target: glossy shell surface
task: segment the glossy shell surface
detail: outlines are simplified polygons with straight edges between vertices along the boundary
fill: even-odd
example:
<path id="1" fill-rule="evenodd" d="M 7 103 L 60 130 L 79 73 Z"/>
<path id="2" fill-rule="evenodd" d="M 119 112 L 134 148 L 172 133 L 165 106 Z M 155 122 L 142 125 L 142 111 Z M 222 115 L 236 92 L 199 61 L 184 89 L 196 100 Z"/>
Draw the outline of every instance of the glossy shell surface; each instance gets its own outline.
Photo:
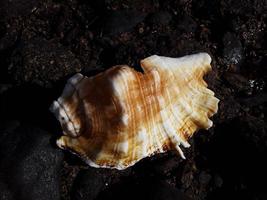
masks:
<path id="1" fill-rule="evenodd" d="M 143 73 L 139 72 L 128 66 L 122 65 L 115 66 L 102 73 L 89 78 L 80 74 L 75 75 L 69 79 L 60 98 L 52 104 L 51 109 L 61 124 L 64 135 L 56 142 L 60 148 L 67 149 L 81 157 L 89 166 L 98 167 L 124 169 L 134 164 L 143 158 L 169 150 L 177 150 L 183 159 L 185 157 L 180 146 L 189 147 L 188 139 L 199 129 L 207 129 L 212 126 L 212 122 L 209 118 L 217 112 L 219 100 L 215 97 L 213 92 L 208 88 L 203 76 L 211 70 L 211 57 L 206 53 L 200 53 L 179 58 L 172 58 L 153 55 L 141 61 Z"/>

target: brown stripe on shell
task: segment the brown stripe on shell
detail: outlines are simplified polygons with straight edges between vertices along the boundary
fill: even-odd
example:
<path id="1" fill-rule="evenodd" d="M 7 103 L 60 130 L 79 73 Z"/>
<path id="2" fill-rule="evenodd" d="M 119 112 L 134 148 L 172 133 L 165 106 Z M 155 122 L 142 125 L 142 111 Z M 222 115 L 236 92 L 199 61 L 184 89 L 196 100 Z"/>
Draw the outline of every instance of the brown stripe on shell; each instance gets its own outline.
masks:
<path id="1" fill-rule="evenodd" d="M 208 89 L 203 77 L 207 72 L 211 70 L 210 63 L 210 57 L 206 54 L 199 54 L 178 59 L 155 56 L 150 57 L 142 61 L 142 66 L 145 72 L 144 74 L 136 71 L 126 66 L 115 66 L 105 72 L 90 78 L 84 77 L 84 81 L 76 87 L 78 91 L 79 95 L 64 99 L 65 105 L 71 106 L 70 116 L 71 120 L 76 123 L 81 123 L 81 127 L 84 129 L 79 137 L 75 138 L 68 136 L 61 137 L 58 142 L 62 148 L 66 148 L 78 154 L 90 165 L 96 167 L 104 167 L 122 169 L 132 165 L 144 157 L 152 155 L 157 152 L 163 152 L 175 148 L 180 141 L 186 142 L 193 134 L 198 129 L 208 127 L 209 119 L 217 110 L 218 99 L 214 98 L 214 93 Z M 157 75 L 161 78 L 157 81 L 155 79 Z M 122 118 L 128 114 L 128 120 Z M 140 106 L 140 112 L 136 107 Z M 194 59 L 191 63 L 190 59 Z M 168 120 L 167 124 L 164 120 Z M 161 97 L 163 105 L 161 103 Z"/>

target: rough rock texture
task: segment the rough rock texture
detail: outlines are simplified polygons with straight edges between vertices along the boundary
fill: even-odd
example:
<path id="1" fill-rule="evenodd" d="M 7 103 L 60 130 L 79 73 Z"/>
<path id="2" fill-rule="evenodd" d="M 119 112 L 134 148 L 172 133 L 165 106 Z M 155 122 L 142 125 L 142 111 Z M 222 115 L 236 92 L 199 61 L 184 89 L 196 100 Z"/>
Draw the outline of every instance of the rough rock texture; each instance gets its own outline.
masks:
<path id="1" fill-rule="evenodd" d="M 63 1 L 53 0 L 38 1 L 34 0 L 15 1 L 0 0 L 0 125 L 5 121 L 15 120 L 39 127 L 38 129 L 22 129 L 19 125 L 11 130 L 0 133 L 1 142 L 0 199 L 14 200 L 19 197 L 29 199 L 33 198 L 40 199 L 53 195 L 64 200 L 77 199 L 110 199 L 125 194 L 135 197 L 146 187 L 149 194 L 159 196 L 166 193 L 174 195 L 177 200 L 180 193 L 195 200 L 236 199 L 262 200 L 267 198 L 266 186 L 267 174 L 265 161 L 267 150 L 266 138 L 267 72 L 266 27 L 267 15 L 266 10 L 267 4 L 265 0 L 214 0 L 173 0 L 167 1 L 151 0 L 102 0 L 98 1 L 70 0 Z M 208 131 L 199 131 L 191 141 L 192 147 L 185 150 L 186 160 L 182 160 L 172 152 L 145 159 L 125 172 L 91 169 L 74 156 L 65 152 L 62 168 L 58 168 L 55 163 L 59 162 L 58 152 L 52 144 L 55 139 L 42 135 L 44 129 L 57 137 L 61 132 L 61 128 L 48 110 L 49 105 L 61 92 L 66 80 L 77 71 L 81 69 L 86 75 L 94 75 L 116 64 L 128 64 L 139 70 L 139 60 L 153 54 L 176 57 L 205 50 L 212 55 L 213 72 L 205 78 L 220 100 L 219 112 L 213 119 L 215 126 Z M 28 192 L 18 197 L 22 188 L 26 188 L 40 188 L 39 193 Z M 47 193 L 59 180 L 60 188 Z M 60 179 L 51 178 L 52 184 L 44 184 L 52 174 Z M 41 174 L 43 178 L 37 179 L 33 169 Z M 36 143 L 29 144 L 30 138 L 36 138 Z M 6 155 L 19 155 L 16 160 Z M 46 185 L 41 191 L 40 184 Z M 167 200 L 174 197 L 165 195 Z M 46 169 L 51 173 L 45 176 Z M 41 135 L 39 140 L 34 134 Z M 15 146 L 10 149 L 11 141 Z M 42 152 L 48 152 L 45 157 Z M 30 176 L 25 177 L 26 171 Z M 148 187 L 150 182 L 155 183 Z M 11 174 L 15 179 L 10 179 Z M 51 63 L 51 59 L 57 61 Z"/>
<path id="2" fill-rule="evenodd" d="M 0 142 L 1 142 L 0 153 L 1 157 L 0 161 L 1 193 L 1 199 L 55 199 L 60 199 L 60 191 L 59 172 L 63 156 L 62 152 L 55 148 L 50 141 L 51 135 L 39 129 L 21 126 L 18 121 L 12 121 L 7 123 L 5 128 L 1 129 Z"/>
<path id="3" fill-rule="evenodd" d="M 75 57 L 72 52 L 63 47 L 57 40 L 47 40 L 37 37 L 37 38 L 27 41 L 27 43 L 21 42 L 18 46 L 17 50 L 13 54 L 11 58 L 11 63 L 9 67 L 9 72 L 13 75 L 15 80 L 20 83 L 27 82 L 32 82 L 40 85 L 47 86 L 53 81 L 58 80 L 66 75 L 80 71 L 81 67 L 80 63 Z"/>
<path id="4" fill-rule="evenodd" d="M 96 199 L 102 200 L 107 199 L 111 199 L 115 198 L 119 200 L 121 200 L 125 199 L 125 197 L 130 200 L 140 199 L 153 200 L 162 200 L 166 199 L 171 200 L 190 200 L 192 199 L 185 195 L 181 191 L 167 183 L 159 180 L 155 180 L 151 179 L 148 181 L 144 181 L 139 183 L 137 182 L 131 181 L 123 182 L 123 184 L 115 185 L 108 191 L 99 195 L 100 196 Z"/>

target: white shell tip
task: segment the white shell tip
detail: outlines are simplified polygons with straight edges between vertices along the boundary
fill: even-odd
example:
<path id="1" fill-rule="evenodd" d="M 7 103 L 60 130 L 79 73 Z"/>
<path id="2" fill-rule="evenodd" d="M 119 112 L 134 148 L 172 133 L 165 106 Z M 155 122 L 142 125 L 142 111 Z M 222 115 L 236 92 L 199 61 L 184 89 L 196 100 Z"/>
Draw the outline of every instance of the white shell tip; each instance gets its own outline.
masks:
<path id="1" fill-rule="evenodd" d="M 57 146 L 62 149 L 65 149 L 65 143 L 62 137 L 60 138 L 56 141 Z"/>
<path id="2" fill-rule="evenodd" d="M 204 52 L 203 53 L 199 53 L 203 56 L 204 60 L 204 63 L 206 63 L 210 64 L 211 62 L 211 57 L 208 53 Z"/>

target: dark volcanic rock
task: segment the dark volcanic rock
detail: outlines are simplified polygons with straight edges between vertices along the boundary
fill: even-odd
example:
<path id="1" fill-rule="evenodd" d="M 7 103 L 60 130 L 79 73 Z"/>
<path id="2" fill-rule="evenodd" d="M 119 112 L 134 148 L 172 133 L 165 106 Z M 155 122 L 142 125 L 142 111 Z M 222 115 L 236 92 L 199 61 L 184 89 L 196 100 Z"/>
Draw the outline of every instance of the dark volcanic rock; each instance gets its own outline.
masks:
<path id="1" fill-rule="evenodd" d="M 91 200 L 96 199 L 96 198 L 99 194 L 105 187 L 106 177 L 105 175 L 100 172 L 102 171 L 94 168 L 89 168 L 88 170 L 84 170 L 80 172 L 76 178 L 73 189 L 73 199 L 78 200 Z"/>
<path id="2" fill-rule="evenodd" d="M 178 25 L 178 29 L 182 31 L 183 32 L 189 33 L 191 32 L 195 32 L 197 27 L 197 26 L 196 22 L 192 19 L 193 18 L 187 15 L 183 16 L 179 21 Z"/>
<path id="3" fill-rule="evenodd" d="M 220 186 L 221 188 L 223 184 L 223 180 L 219 175 L 215 175 L 214 178 L 214 180 L 213 180 L 216 187 L 220 188 Z"/>
<path id="4" fill-rule="evenodd" d="M 148 18 L 148 22 L 152 24 L 153 25 L 157 26 L 162 25 L 168 25 L 170 22 L 172 18 L 172 17 L 170 13 L 166 11 L 160 11 L 155 13 L 154 13 L 149 16 Z"/>
<path id="5" fill-rule="evenodd" d="M 139 11 L 131 10 L 124 10 L 120 11 L 113 11 L 106 14 L 103 20 L 103 33 L 106 34 L 116 34 L 128 31 L 130 30 L 140 22 L 144 19 L 145 15 Z"/>
<path id="6" fill-rule="evenodd" d="M 207 185 L 210 181 L 212 177 L 210 174 L 204 171 L 202 171 L 199 175 L 199 182 L 204 185 Z"/>
<path id="7" fill-rule="evenodd" d="M 109 185 L 113 185 L 121 181 L 124 178 L 130 175 L 131 169 L 127 169 L 122 171 L 117 170 L 105 169 L 92 168 L 88 168 L 88 169 L 80 171 L 76 178 L 74 182 L 72 193 L 72 199 L 77 200 L 89 200 L 97 199 L 101 192 L 107 189 L 108 189 Z"/>
<path id="8" fill-rule="evenodd" d="M 192 199 L 188 197 L 184 194 L 178 189 L 164 182 L 160 181 L 159 182 L 155 182 L 150 189 L 149 193 L 150 191 L 149 198 L 147 199 L 154 200 L 190 200 Z"/>
<path id="9" fill-rule="evenodd" d="M 3 181 L 2 183 L 3 178 L 1 174 L 0 175 L 0 199 L 3 200 L 15 200 L 15 198 L 13 196 L 12 192 L 8 189 L 7 184 L 6 185 Z"/>
<path id="10" fill-rule="evenodd" d="M 39 127 L 47 131 L 55 133 L 61 133 L 61 128 L 57 121 L 53 115 L 49 110 L 49 107 L 52 103 L 60 94 L 65 84 L 63 80 L 62 85 L 58 83 L 58 91 L 56 88 L 50 89 L 42 87 L 35 85 L 14 86 L 10 84 L 6 84 L 0 85 L 0 116 L 1 122 L 15 118 L 20 121 L 27 122 L 27 123 L 31 122 L 31 125 Z"/>
<path id="11" fill-rule="evenodd" d="M 181 162 L 182 161 L 179 156 L 175 155 L 174 157 L 167 157 L 166 159 L 159 162 L 158 162 L 152 166 L 152 170 L 158 175 L 166 178 L 166 177 L 170 176 L 170 175 L 173 171 L 179 167 L 179 165 Z"/>
<path id="12" fill-rule="evenodd" d="M 10 26 L 10 27 L 6 29 L 8 30 L 5 30 L 5 34 L 3 34 L 3 37 L 0 37 L 0 52 L 9 49 L 7 48 L 12 48 L 12 47 L 15 43 L 18 37 L 18 33 L 19 34 L 17 30 L 16 29 L 16 28 Z"/>
<path id="13" fill-rule="evenodd" d="M 212 164 L 220 173 L 220 175 L 223 180 L 223 184 L 221 188 L 220 195 L 217 194 L 217 197 L 222 196 L 215 199 L 223 199 L 227 198 L 227 194 L 231 194 L 239 199 L 253 199 L 252 196 L 257 195 L 261 192 L 265 191 L 265 187 L 267 178 L 266 168 L 266 164 L 262 159 L 266 153 L 266 127 L 263 121 L 254 117 L 250 117 L 244 118 L 238 117 L 227 123 L 222 124 L 216 127 L 214 138 L 211 143 L 206 146 L 207 149 L 211 149 L 213 150 L 208 152 L 208 159 Z M 223 144 L 227 143 L 227 147 Z M 253 173 L 249 172 L 253 171 Z"/>
<path id="14" fill-rule="evenodd" d="M 16 16 L 24 16 L 28 15 L 33 12 L 36 7 L 39 3 L 41 1 L 37 0 L 10 0 L 2 0 L 0 4 L 0 12 L 3 13 L 3 17 L 8 18 L 6 19 Z M 0 15 L 1 17 L 1 13 Z"/>
<path id="15" fill-rule="evenodd" d="M 239 39 L 232 33 L 229 33 L 229 32 L 224 35 L 223 40 L 224 47 L 223 52 L 224 61 L 226 65 L 239 65 L 243 58 L 242 45 Z"/>
<path id="16" fill-rule="evenodd" d="M 0 94 L 1 94 L 10 89 L 11 87 L 12 89 L 12 85 L 10 84 L 1 84 L 0 82 Z"/>
<path id="17" fill-rule="evenodd" d="M 251 92 L 251 88 L 249 86 L 249 82 L 246 78 L 241 75 L 234 73 L 225 73 L 223 76 L 223 77 L 227 82 L 229 85 L 235 89 L 236 89 L 237 92 L 242 92 L 248 94 L 252 93 Z"/>
<path id="18" fill-rule="evenodd" d="M 108 189 L 97 198 L 97 200 L 101 200 L 114 199 L 121 200 L 123 199 L 134 200 L 138 199 L 143 200 L 190 200 L 192 199 L 188 197 L 182 192 L 178 189 L 170 185 L 163 181 L 151 179 L 149 180 L 141 180 L 136 183 L 133 180 L 129 181 L 123 182 Z"/>
<path id="19" fill-rule="evenodd" d="M 59 79 L 71 74 L 77 72 L 81 70 L 81 66 L 79 60 L 77 60 L 70 50 L 65 48 L 56 40 L 47 40 L 40 38 L 36 38 L 26 42 L 22 42 L 16 50 L 12 58 L 9 72 L 14 75 L 14 79 L 18 82 L 31 82 L 36 83 L 43 86 L 47 86 L 53 81 L 59 80 Z"/>
<path id="20" fill-rule="evenodd" d="M 1 144 L 0 151 L 0 176 L 10 192 L 5 194 L 7 195 L 11 193 L 14 198 L 20 200 L 37 200 L 35 199 L 44 200 L 51 199 L 55 200 L 60 198 L 59 179 L 59 172 L 63 156 L 62 152 L 54 148 L 50 142 L 51 136 L 46 132 L 36 128 L 31 128 L 22 126 L 16 121 L 7 124 L 6 128 L 2 129 L 0 133 L 0 140 Z"/>
<path id="21" fill-rule="evenodd" d="M 152 157 L 148 158 L 146 158 L 137 163 L 133 168 L 134 171 L 141 176 L 146 177 L 144 178 L 151 177 L 160 177 L 164 179 L 166 179 L 170 177 L 179 167 L 182 167 L 183 163 L 183 159 L 178 155 L 174 152 L 170 151 L 169 152 L 162 154 L 157 154 Z"/>

